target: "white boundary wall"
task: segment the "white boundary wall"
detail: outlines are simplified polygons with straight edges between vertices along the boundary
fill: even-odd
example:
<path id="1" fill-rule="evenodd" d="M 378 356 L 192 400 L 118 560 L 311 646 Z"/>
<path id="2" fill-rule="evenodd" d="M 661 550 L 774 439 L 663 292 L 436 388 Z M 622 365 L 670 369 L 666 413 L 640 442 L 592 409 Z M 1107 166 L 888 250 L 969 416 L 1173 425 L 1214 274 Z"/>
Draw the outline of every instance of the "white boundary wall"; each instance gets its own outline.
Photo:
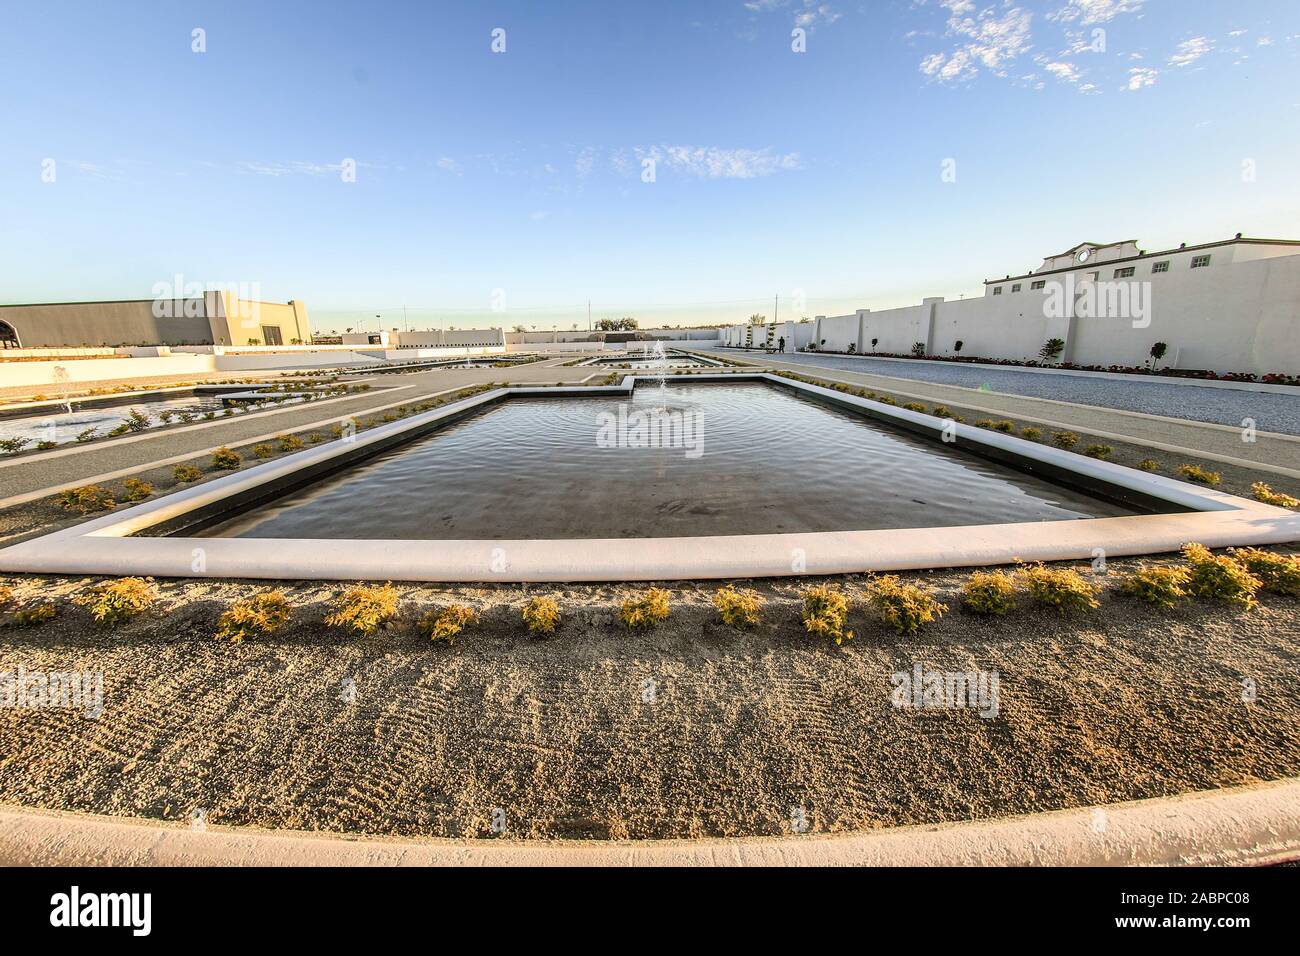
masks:
<path id="1" fill-rule="evenodd" d="M 1208 369 L 1219 372 L 1300 373 L 1300 254 L 1261 258 L 1233 258 L 1231 245 L 1214 248 L 1210 267 L 1190 269 L 1191 252 L 1171 254 L 1169 273 L 1150 275 L 1151 259 L 1137 260 L 1134 280 L 1150 284 L 1150 325 L 1135 328 L 1133 318 L 1047 317 L 1045 292 L 1030 289 L 1034 277 L 1014 280 L 1022 289 L 1011 293 L 1012 279 L 990 285 L 990 294 L 952 302 L 933 297 L 918 305 L 881 311 L 862 310 L 845 316 L 821 316 L 799 327 L 820 350 L 842 352 L 909 354 L 915 342 L 924 343 L 927 354 L 1035 361 L 1044 341 L 1057 336 L 1068 343 L 1061 359 L 1081 365 L 1144 366 L 1153 343 L 1163 341 L 1170 347 L 1161 367 Z M 724 328 L 722 345 L 744 346 L 745 325 Z M 1116 264 L 1104 263 L 1078 273 L 1099 272 L 1102 281 L 1110 281 Z M 1065 274 L 1044 274 L 1044 282 L 1062 282 Z M 754 343 L 760 346 L 766 330 L 754 329 Z M 991 294 L 996 285 L 1005 288 L 1002 294 Z"/>

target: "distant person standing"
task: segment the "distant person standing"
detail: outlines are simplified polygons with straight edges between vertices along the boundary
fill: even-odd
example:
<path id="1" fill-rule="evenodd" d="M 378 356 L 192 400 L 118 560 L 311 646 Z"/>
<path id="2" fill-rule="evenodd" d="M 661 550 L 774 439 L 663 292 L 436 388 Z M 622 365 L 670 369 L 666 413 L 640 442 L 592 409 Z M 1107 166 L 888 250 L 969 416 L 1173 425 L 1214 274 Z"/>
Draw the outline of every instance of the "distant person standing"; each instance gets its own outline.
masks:
<path id="1" fill-rule="evenodd" d="M 785 340 L 783 336 L 778 339 L 778 351 L 783 353 L 785 350 Z"/>

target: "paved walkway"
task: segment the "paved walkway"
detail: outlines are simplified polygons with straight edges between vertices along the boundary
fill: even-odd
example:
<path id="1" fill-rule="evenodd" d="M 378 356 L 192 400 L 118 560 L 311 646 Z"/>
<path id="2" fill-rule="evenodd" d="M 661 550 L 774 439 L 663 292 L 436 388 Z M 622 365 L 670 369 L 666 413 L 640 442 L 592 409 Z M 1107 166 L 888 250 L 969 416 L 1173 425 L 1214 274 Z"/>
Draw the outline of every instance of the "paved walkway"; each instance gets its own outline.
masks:
<path id="1" fill-rule="evenodd" d="M 784 354 L 783 360 L 814 368 L 847 370 L 979 390 L 984 392 L 1033 397 L 1239 427 L 1244 418 L 1254 419 L 1257 430 L 1300 435 L 1300 388 L 1295 395 L 1200 386 L 1173 381 L 1135 381 L 1058 373 L 1044 373 L 1012 368 L 991 368 L 949 363 L 920 362 L 802 353 Z M 763 354 L 726 349 L 716 353 L 739 359 L 764 360 Z"/>
<path id="2" fill-rule="evenodd" d="M 866 360 L 839 358 L 847 367 L 815 364 L 807 359 L 833 359 L 837 357 L 798 354 L 776 357 L 733 350 L 715 351 L 731 359 L 863 386 L 906 398 L 967 408 L 984 414 L 1036 421 L 1047 428 L 1070 429 L 1106 439 L 1133 442 L 1168 452 L 1199 456 L 1211 460 L 1254 466 L 1262 470 L 1300 479 L 1300 437 L 1257 435 L 1255 442 L 1243 442 L 1241 428 L 1083 404 L 1070 403 L 1057 399 L 1034 398 L 863 371 Z M 1222 391 L 1183 386 L 1188 391 Z M 1228 394 L 1254 396 L 1261 394 L 1232 391 Z M 888 366 L 891 373 L 901 363 L 880 363 Z M 1109 387 L 1112 381 L 1098 379 Z"/>

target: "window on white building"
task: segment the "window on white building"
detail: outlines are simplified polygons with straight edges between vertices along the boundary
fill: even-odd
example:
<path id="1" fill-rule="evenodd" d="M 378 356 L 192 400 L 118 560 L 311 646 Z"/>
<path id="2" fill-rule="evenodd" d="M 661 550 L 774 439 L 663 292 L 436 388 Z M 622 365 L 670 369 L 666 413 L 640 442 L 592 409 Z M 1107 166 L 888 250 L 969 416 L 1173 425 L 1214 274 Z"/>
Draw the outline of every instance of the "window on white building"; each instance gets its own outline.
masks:
<path id="1" fill-rule="evenodd" d="M 997 296 L 1002 294 L 1002 287 L 995 287 L 993 290 L 993 295 Z"/>
<path id="2" fill-rule="evenodd" d="M 1195 269 L 1196 268 L 1208 267 L 1211 260 L 1211 256 L 1207 254 L 1203 255 L 1194 256 L 1191 263 L 1191 268 Z"/>
<path id="3" fill-rule="evenodd" d="M 1168 260 L 1156 262 L 1154 263 L 1151 270 L 1153 274 L 1160 273 L 1168 273 L 1170 264 Z"/>
<path id="4" fill-rule="evenodd" d="M 1013 293 L 1020 292 L 1022 287 L 1020 283 L 1012 284 L 1011 291 Z"/>
<path id="5" fill-rule="evenodd" d="M 1031 290 L 1041 290 L 1045 288 L 1045 280 L 1036 280 L 1031 283 Z"/>
<path id="6" fill-rule="evenodd" d="M 1134 276 L 1135 272 L 1135 267 L 1126 267 L 1122 268 L 1116 269 L 1114 273 L 1114 278 L 1117 279 L 1128 278 Z"/>

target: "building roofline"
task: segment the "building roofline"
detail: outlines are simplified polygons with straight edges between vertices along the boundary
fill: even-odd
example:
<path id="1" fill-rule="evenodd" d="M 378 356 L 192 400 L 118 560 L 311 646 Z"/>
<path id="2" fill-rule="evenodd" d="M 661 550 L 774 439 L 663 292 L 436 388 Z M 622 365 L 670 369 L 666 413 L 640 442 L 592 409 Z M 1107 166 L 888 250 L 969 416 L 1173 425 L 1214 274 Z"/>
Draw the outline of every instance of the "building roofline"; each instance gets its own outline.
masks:
<path id="1" fill-rule="evenodd" d="M 103 305 L 149 303 L 157 301 L 180 301 L 193 299 L 198 300 L 204 296 L 181 296 L 175 297 L 110 300 L 83 300 L 52 302 L 0 303 L 0 308 L 24 308 L 54 306 L 83 305 Z"/>
<path id="2" fill-rule="evenodd" d="M 1123 245 L 1127 243 L 1137 243 L 1138 239 L 1131 239 L 1114 242 L 1105 243 L 1089 242 L 1082 242 L 1071 248 L 1059 253 L 1046 257 L 1044 259 L 1056 258 L 1073 253 L 1080 249 L 1085 247 L 1102 248 L 1106 248 Z"/>
<path id="3" fill-rule="evenodd" d="M 106 305 L 152 303 L 156 301 L 203 301 L 209 292 L 219 292 L 223 290 L 206 290 L 203 294 L 197 295 L 166 296 L 134 299 L 98 300 L 79 300 L 48 302 L 0 303 L 0 308 L 24 308 L 81 305 Z M 288 306 L 299 300 L 290 300 L 283 302 L 268 300 L 238 299 L 238 301 L 259 304 Z"/>
<path id="4" fill-rule="evenodd" d="M 1116 263 L 1129 262 L 1175 254 L 1182 252 L 1196 251 L 1235 244 L 1251 244 L 1293 246 L 1300 247 L 1300 240 L 1263 239 L 1257 238 L 1232 238 L 1229 239 L 1153 252 L 1143 252 L 1136 256 L 1130 256 L 1097 263 L 1077 264 L 1050 270 L 1040 270 L 994 280 L 988 279 L 984 280 L 983 285 L 998 284 L 1033 277 L 1037 277 L 1090 268 L 1094 266 L 1109 266 Z"/>

